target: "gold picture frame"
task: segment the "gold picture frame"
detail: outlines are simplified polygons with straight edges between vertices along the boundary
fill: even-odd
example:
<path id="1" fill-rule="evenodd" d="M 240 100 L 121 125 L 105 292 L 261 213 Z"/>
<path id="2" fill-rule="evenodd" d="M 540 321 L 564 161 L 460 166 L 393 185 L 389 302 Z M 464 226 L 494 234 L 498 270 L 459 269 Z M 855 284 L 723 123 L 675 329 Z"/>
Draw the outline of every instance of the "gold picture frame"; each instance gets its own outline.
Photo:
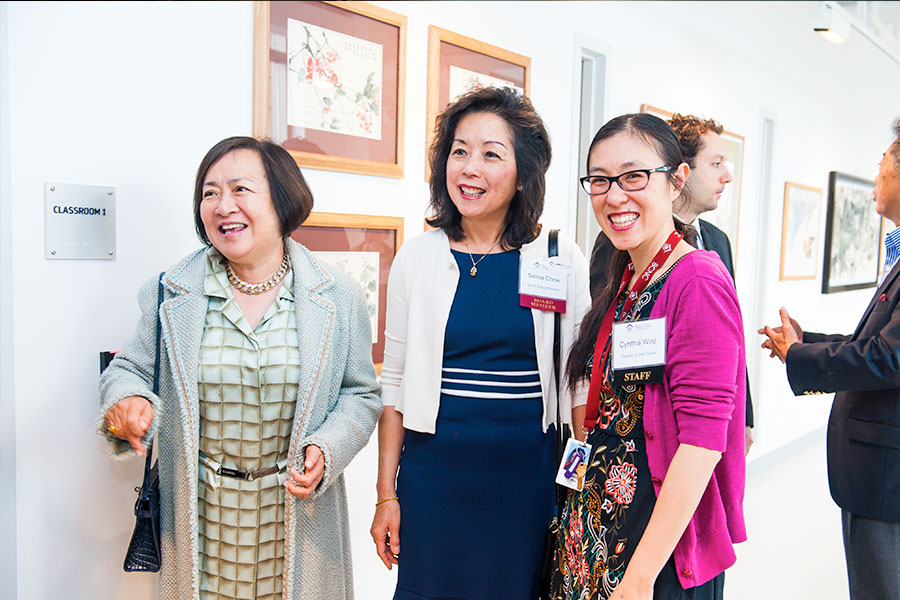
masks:
<path id="1" fill-rule="evenodd" d="M 403 156 L 406 48 L 406 16 L 362 1 L 318 2 L 274 2 L 255 0 L 254 5 L 254 57 L 253 136 L 269 138 L 285 147 L 301 167 L 395 178 L 403 178 Z"/>
<path id="2" fill-rule="evenodd" d="M 349 214 L 322 212 L 312 212 L 303 224 L 291 233 L 291 238 L 302 244 L 321 260 L 334 264 L 358 280 L 366 293 L 368 307 L 372 321 L 373 361 L 380 376 L 384 353 L 384 331 L 386 320 L 387 294 L 387 282 L 393 260 L 403 241 L 404 217 Z"/>
<path id="3" fill-rule="evenodd" d="M 530 91 L 531 61 L 528 57 L 430 24 L 429 33 L 426 114 L 426 148 L 430 150 L 434 137 L 434 131 L 437 115 L 461 92 L 481 86 L 509 83 L 528 97 Z M 430 167 L 426 151 L 425 180 L 430 179 Z"/>
<path id="4" fill-rule="evenodd" d="M 816 279 L 819 260 L 818 256 L 823 190 L 793 182 L 785 182 L 779 278 L 780 281 L 811 279 Z"/>

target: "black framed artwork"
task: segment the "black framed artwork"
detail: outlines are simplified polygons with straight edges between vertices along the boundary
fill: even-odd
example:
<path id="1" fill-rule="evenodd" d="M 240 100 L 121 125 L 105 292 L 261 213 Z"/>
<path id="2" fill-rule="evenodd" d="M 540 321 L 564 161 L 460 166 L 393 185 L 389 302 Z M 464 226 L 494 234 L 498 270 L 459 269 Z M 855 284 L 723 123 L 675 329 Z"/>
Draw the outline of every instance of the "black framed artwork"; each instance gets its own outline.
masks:
<path id="1" fill-rule="evenodd" d="M 874 182 L 832 170 L 829 175 L 829 182 L 824 245 L 824 258 L 822 288 L 822 293 L 830 293 L 875 287 L 878 282 L 883 221 L 876 212 L 873 201 Z"/>

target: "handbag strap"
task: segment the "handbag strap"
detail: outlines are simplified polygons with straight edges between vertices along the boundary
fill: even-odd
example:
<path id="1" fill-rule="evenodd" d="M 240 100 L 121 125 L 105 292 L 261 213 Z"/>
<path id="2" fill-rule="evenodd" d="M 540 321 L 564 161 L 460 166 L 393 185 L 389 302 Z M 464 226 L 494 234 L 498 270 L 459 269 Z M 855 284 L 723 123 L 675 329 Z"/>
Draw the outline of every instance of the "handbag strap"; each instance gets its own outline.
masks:
<path id="1" fill-rule="evenodd" d="M 554 312 L 554 325 L 553 354 L 554 370 L 557 388 L 556 432 L 557 444 L 557 463 L 562 459 L 564 448 L 568 438 L 568 429 L 564 428 L 561 416 L 560 404 L 563 391 L 560 378 L 561 364 L 561 314 L 558 312 Z M 549 233 L 548 244 L 548 256 L 553 257 L 558 256 L 558 229 L 551 229 Z"/>
<path id="2" fill-rule="evenodd" d="M 156 342 L 154 368 L 153 388 L 152 390 L 155 396 L 159 391 L 159 367 L 161 351 L 161 320 L 159 315 L 161 306 L 163 299 L 164 290 L 162 281 L 164 272 L 160 272 L 158 286 L 158 298 L 156 316 Z M 149 481 L 151 469 L 153 443 L 151 439 L 147 452 L 145 463 L 143 486 L 145 490 Z"/>

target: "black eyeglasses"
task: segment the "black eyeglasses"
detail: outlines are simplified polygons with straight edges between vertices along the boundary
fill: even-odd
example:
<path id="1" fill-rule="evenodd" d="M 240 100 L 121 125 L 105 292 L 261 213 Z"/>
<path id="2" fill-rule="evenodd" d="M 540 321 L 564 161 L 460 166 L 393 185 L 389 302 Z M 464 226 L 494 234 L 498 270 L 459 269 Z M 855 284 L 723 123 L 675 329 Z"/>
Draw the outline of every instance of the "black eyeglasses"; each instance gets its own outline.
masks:
<path id="1" fill-rule="evenodd" d="M 584 191 L 590 195 L 601 195 L 607 193 L 610 189 L 613 182 L 617 183 L 622 190 L 627 191 L 640 191 L 647 187 L 651 174 L 657 172 L 668 172 L 672 170 L 672 166 L 663 166 L 655 169 L 642 169 L 629 171 L 613 177 L 593 175 L 580 178 L 579 181 Z"/>

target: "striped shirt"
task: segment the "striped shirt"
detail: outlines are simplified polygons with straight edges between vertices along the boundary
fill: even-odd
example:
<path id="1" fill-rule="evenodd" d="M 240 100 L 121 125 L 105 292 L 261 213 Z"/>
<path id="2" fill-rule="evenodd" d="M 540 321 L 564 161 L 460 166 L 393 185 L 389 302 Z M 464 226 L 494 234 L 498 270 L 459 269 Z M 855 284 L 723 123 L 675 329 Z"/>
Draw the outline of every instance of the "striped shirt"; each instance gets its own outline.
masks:
<path id="1" fill-rule="evenodd" d="M 900 258 L 900 227 L 899 226 L 885 236 L 885 262 L 879 281 L 880 284 Z"/>

